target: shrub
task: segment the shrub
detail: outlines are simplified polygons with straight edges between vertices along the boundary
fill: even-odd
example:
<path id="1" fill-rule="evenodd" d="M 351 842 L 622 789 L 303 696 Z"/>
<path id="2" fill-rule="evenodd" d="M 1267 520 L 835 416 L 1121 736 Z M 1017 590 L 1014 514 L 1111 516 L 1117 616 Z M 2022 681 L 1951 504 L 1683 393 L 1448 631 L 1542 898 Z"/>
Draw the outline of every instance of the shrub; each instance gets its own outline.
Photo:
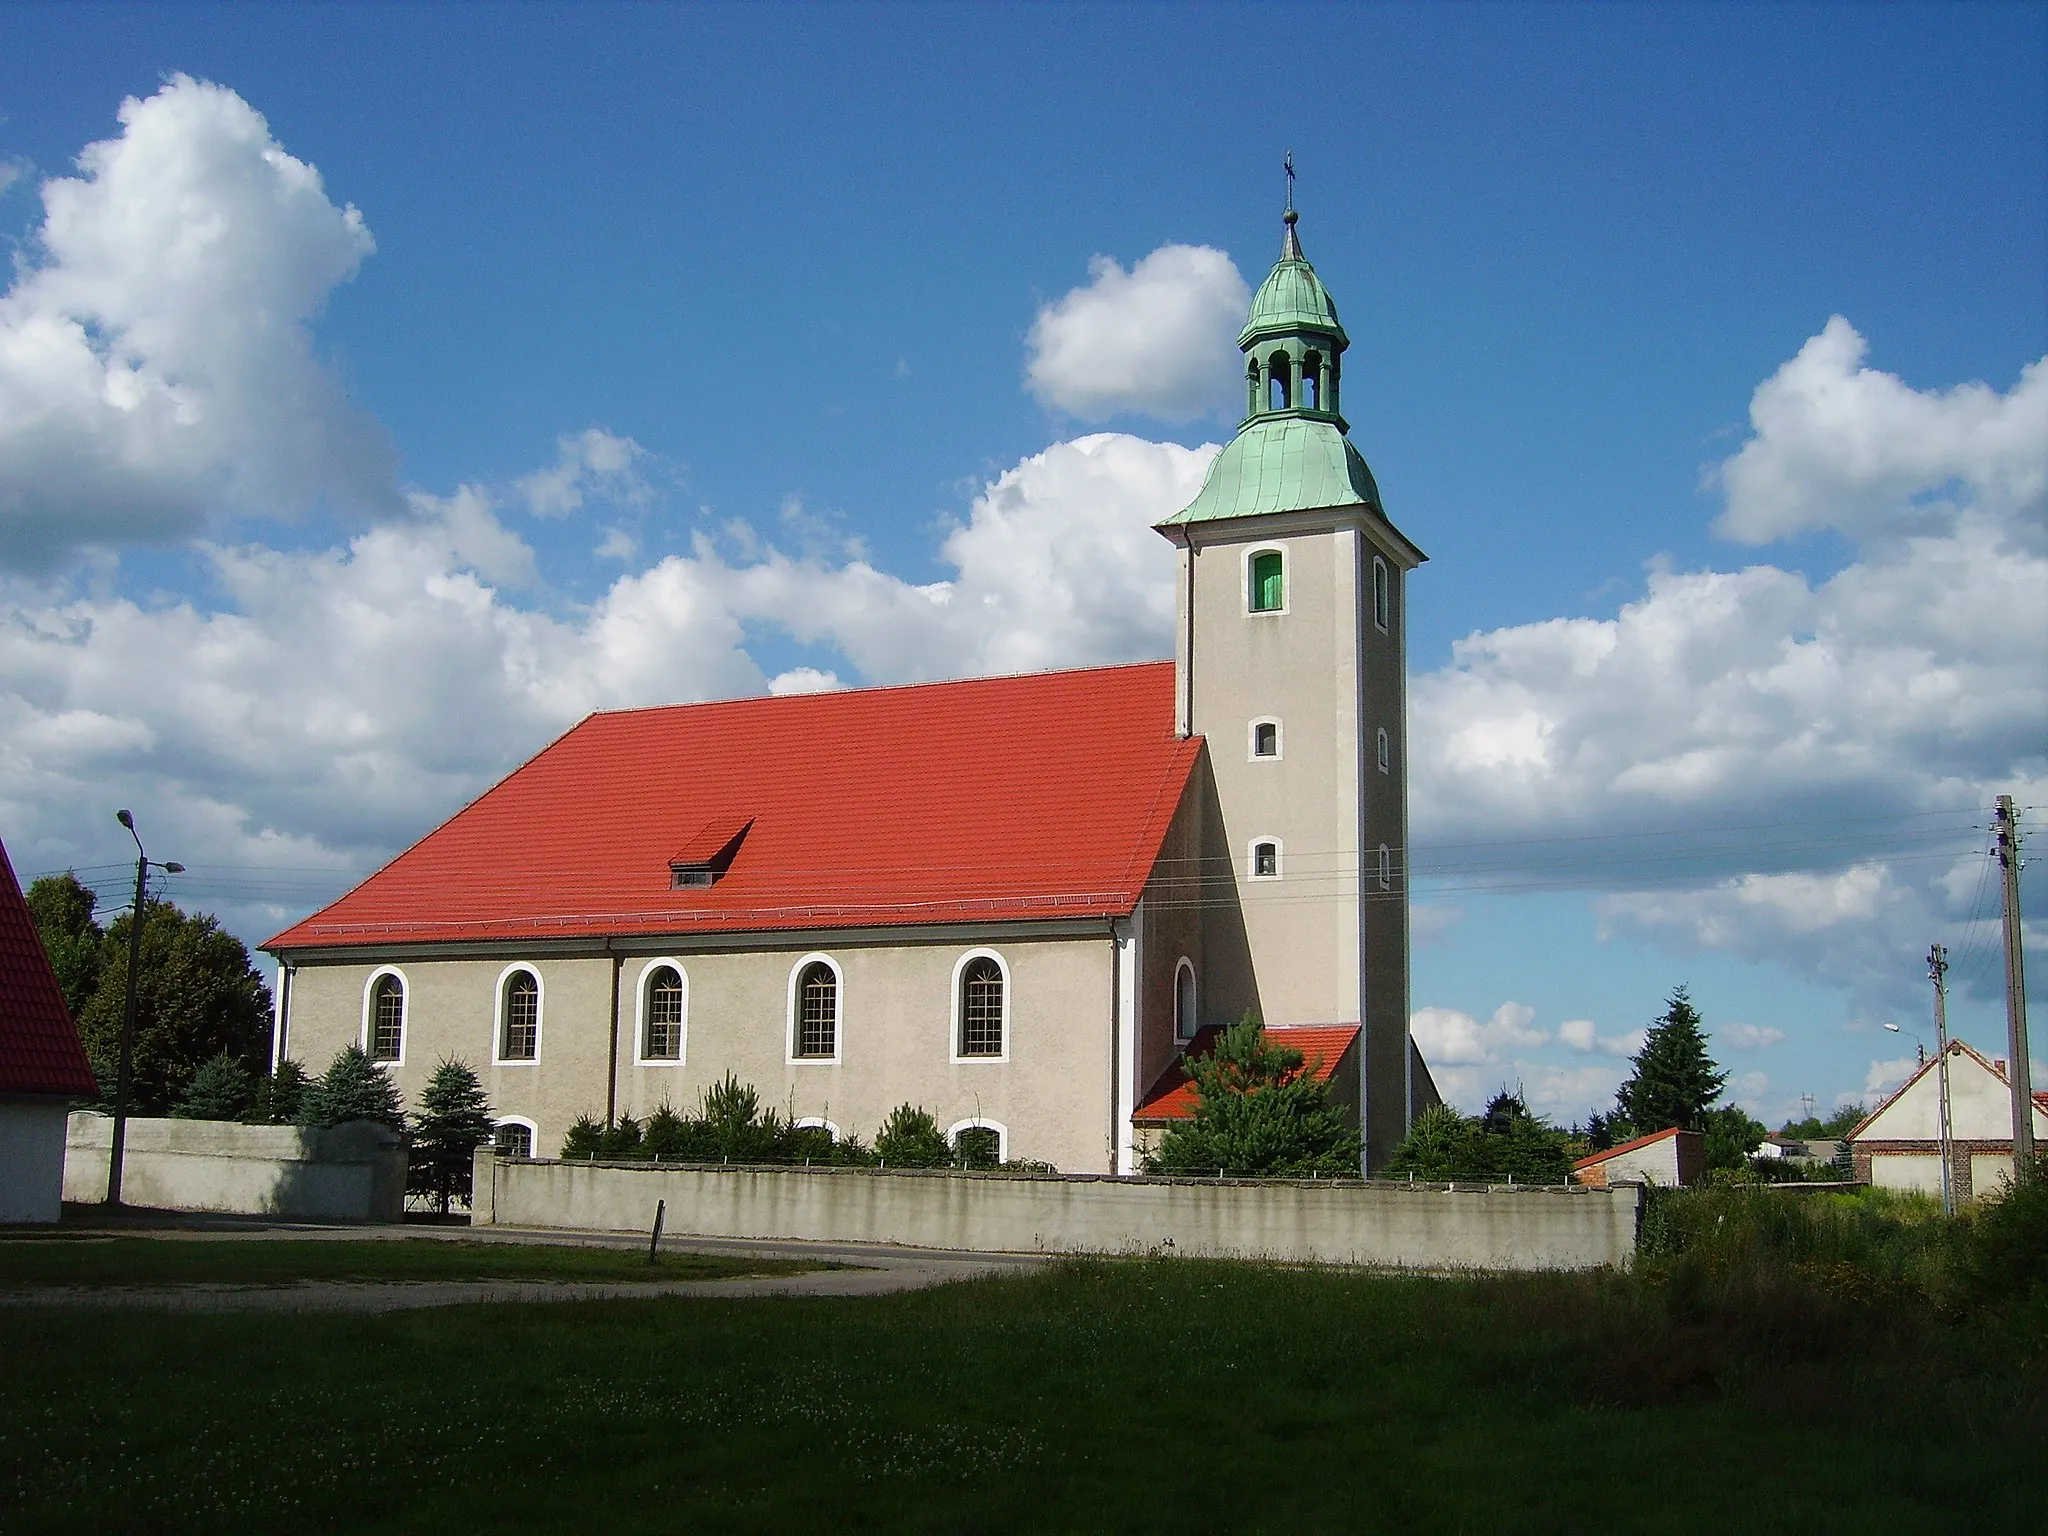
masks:
<path id="1" fill-rule="evenodd" d="M 955 1139 L 953 1147 L 954 1161 L 958 1167 L 973 1170 L 990 1170 L 1002 1166 L 1000 1133 L 989 1127 L 970 1127 L 962 1130 Z"/>
<path id="2" fill-rule="evenodd" d="M 1971 1302 L 1996 1307 L 2027 1305 L 2048 1308 L 2048 1154 L 2042 1154 L 1998 1196 L 1979 1207 L 1965 1231 L 1958 1269 L 1962 1291 Z"/>
<path id="3" fill-rule="evenodd" d="M 882 1166 L 908 1168 L 935 1168 L 949 1166 L 954 1158 L 944 1135 L 928 1111 L 905 1102 L 892 1111 L 875 1139 L 874 1150 Z"/>
<path id="4" fill-rule="evenodd" d="M 1239 1023 L 1224 1030 L 1208 1055 L 1183 1057 L 1183 1064 L 1197 1090 L 1195 1115 L 1166 1132 L 1157 1151 L 1146 1158 L 1145 1169 L 1155 1173 L 1217 1173 L 1277 1177 L 1358 1176 L 1360 1161 L 1359 1131 L 1329 1099 L 1328 1087 L 1305 1068 L 1301 1053 L 1271 1041 L 1255 1013 L 1247 1013 Z"/>
<path id="5" fill-rule="evenodd" d="M 338 1053 L 320 1079 L 308 1085 L 300 1107 L 299 1124 L 311 1128 L 323 1128 L 355 1120 L 370 1120 L 402 1132 L 406 1127 L 398 1092 L 382 1069 L 371 1061 L 360 1045 L 350 1044 Z"/>
<path id="6" fill-rule="evenodd" d="M 1503 1089 L 1491 1100 L 1482 1116 L 1466 1118 L 1447 1105 L 1433 1106 L 1418 1118 L 1381 1173 L 1443 1183 L 1458 1180 L 1558 1184 L 1570 1179 L 1571 1137 L 1528 1109 L 1520 1094 Z"/>
<path id="7" fill-rule="evenodd" d="M 231 1122 L 241 1117 L 255 1097 L 256 1085 L 249 1071 L 229 1053 L 223 1051 L 201 1063 L 181 1097 L 170 1112 L 174 1118 Z"/>

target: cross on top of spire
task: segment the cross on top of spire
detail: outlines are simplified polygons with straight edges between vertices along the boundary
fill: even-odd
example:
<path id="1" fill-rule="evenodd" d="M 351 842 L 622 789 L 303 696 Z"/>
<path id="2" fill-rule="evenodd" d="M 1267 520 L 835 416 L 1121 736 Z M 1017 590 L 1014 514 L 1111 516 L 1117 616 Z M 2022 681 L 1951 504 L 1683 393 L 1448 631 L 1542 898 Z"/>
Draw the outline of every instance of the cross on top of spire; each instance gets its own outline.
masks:
<path id="1" fill-rule="evenodd" d="M 1283 168 L 1286 179 L 1286 203 L 1283 218 L 1285 229 L 1282 260 L 1304 260 L 1295 229 L 1298 218 L 1294 205 L 1295 172 L 1292 151 L 1290 147 L 1283 157 Z"/>

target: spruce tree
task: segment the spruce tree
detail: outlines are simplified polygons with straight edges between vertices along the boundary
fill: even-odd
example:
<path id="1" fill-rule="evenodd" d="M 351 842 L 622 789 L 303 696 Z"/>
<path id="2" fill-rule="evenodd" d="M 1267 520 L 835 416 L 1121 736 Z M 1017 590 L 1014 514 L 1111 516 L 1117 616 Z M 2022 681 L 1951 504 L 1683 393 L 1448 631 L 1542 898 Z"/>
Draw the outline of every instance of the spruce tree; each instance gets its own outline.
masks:
<path id="1" fill-rule="evenodd" d="M 304 1069 L 294 1060 L 287 1057 L 279 1062 L 271 1075 L 259 1083 L 248 1118 L 252 1123 L 282 1125 L 296 1124 L 310 1083 Z"/>
<path id="2" fill-rule="evenodd" d="M 950 1166 L 952 1153 L 944 1134 L 932 1116 L 924 1109 L 905 1103 L 892 1110 L 876 1138 L 874 1149 L 884 1166 L 902 1168 L 936 1168 Z"/>
<path id="3" fill-rule="evenodd" d="M 321 1078 L 309 1084 L 300 1108 L 299 1124 L 316 1130 L 355 1120 L 370 1120 L 402 1132 L 406 1126 L 398 1092 L 380 1067 L 371 1061 L 360 1045 L 350 1044 L 337 1054 Z"/>
<path id="4" fill-rule="evenodd" d="M 1197 1107 L 1191 1119 L 1170 1129 L 1145 1165 L 1148 1172 L 1293 1177 L 1357 1177 L 1360 1169 L 1359 1131 L 1330 1099 L 1328 1086 L 1305 1069 L 1301 1053 L 1268 1038 L 1256 1014 L 1251 1013 L 1222 1032 L 1209 1054 L 1184 1058 L 1184 1066 L 1197 1090 Z"/>
<path id="5" fill-rule="evenodd" d="M 1652 1134 L 1671 1127 L 1705 1132 L 1708 1112 L 1718 1098 L 1728 1077 L 1708 1055 L 1700 1016 L 1691 1004 L 1687 989 L 1680 985 L 1668 1000 L 1666 1013 L 1649 1026 L 1644 1045 L 1633 1059 L 1633 1073 L 1616 1094 L 1620 1113 L 1634 1136 Z"/>
<path id="6" fill-rule="evenodd" d="M 199 1120 L 230 1121 L 239 1119 L 249 1107 L 255 1095 L 255 1083 L 247 1068 L 224 1050 L 200 1065 L 183 1095 L 171 1111 L 172 1117 Z"/>
<path id="7" fill-rule="evenodd" d="M 471 1192 L 475 1148 L 493 1138 L 496 1124 L 478 1075 L 467 1064 L 449 1057 L 441 1062 L 419 1095 L 418 1108 L 412 1115 L 412 1140 L 408 1156 L 408 1193 L 432 1196 L 445 1216 L 456 1196 L 467 1201 Z"/>

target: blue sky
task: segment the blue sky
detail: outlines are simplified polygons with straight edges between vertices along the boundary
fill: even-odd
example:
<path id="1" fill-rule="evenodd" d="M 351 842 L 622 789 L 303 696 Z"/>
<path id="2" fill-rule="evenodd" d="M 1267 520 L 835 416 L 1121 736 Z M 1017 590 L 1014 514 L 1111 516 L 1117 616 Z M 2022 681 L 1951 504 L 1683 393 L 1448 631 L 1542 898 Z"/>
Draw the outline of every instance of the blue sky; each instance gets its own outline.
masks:
<path id="1" fill-rule="evenodd" d="M 1136 535 L 1200 462 L 1146 447 L 1226 437 L 1232 375 L 1201 391 L 1234 279 L 1255 284 L 1277 251 L 1280 151 L 1296 151 L 1303 238 L 1350 328 L 1345 405 L 1396 522 L 1433 556 L 1411 589 L 1422 1031 L 1461 1097 L 1515 1080 L 1568 1119 L 1605 1098 L 1629 1035 L 1687 980 L 1750 1104 L 1775 1122 L 1798 1096 L 1864 1094 L 1902 1053 L 1877 1022 L 1926 1015 L 1919 957 L 1939 937 L 1959 953 L 1958 1030 L 2002 1054 L 1996 971 L 1971 852 L 1998 789 L 2033 804 L 2047 772 L 2039 374 L 2048 335 L 2048 12 L 2037 6 L 576 7 L 10 8 L 0 23 L 0 229 L 17 253 L 9 322 L 68 316 L 100 366 L 122 357 L 203 405 L 202 450 L 142 445 L 81 405 L 66 452 L 120 461 L 89 506 L 50 463 L 34 352 L 0 363 L 0 717 L 0 829 L 23 872 L 119 862 L 118 803 L 194 871 L 184 889 L 254 941 L 409 840 L 588 708 L 803 684 L 805 668 L 851 683 L 1164 653 L 1144 618 L 1161 559 Z M 1091 567 L 1025 593 L 998 568 L 1046 541 L 1086 548 Z M 190 274 L 150 251 L 228 209 L 230 256 Z M 929 622 L 915 591 L 944 580 L 1004 617 L 989 630 Z M 247 199 L 273 148 L 319 175 L 297 204 Z M 176 75 L 221 88 L 267 125 L 250 141 L 217 96 L 159 97 Z M 1146 337 L 1134 377 L 1095 389 L 1120 325 Z M 52 177 L 95 188 L 61 229 L 42 193 Z M 78 168 L 87 144 L 126 146 L 131 175 Z M 1958 612 L 1901 622 L 1899 603 L 1938 587 Z M 124 98 L 164 106 L 123 129 Z"/>

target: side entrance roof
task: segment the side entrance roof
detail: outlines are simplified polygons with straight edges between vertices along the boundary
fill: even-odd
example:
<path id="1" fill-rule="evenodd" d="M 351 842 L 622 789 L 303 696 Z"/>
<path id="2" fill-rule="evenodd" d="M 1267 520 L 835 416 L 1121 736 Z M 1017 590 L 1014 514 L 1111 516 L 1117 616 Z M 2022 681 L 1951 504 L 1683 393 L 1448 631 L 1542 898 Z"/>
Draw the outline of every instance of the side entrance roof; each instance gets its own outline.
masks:
<path id="1" fill-rule="evenodd" d="M 272 952 L 429 942 L 588 938 L 1127 915 L 1136 906 L 1203 743 L 1175 737 L 1173 664 L 1148 664 L 911 686 L 642 709 L 592 715 L 340 900 L 269 939 Z"/>

